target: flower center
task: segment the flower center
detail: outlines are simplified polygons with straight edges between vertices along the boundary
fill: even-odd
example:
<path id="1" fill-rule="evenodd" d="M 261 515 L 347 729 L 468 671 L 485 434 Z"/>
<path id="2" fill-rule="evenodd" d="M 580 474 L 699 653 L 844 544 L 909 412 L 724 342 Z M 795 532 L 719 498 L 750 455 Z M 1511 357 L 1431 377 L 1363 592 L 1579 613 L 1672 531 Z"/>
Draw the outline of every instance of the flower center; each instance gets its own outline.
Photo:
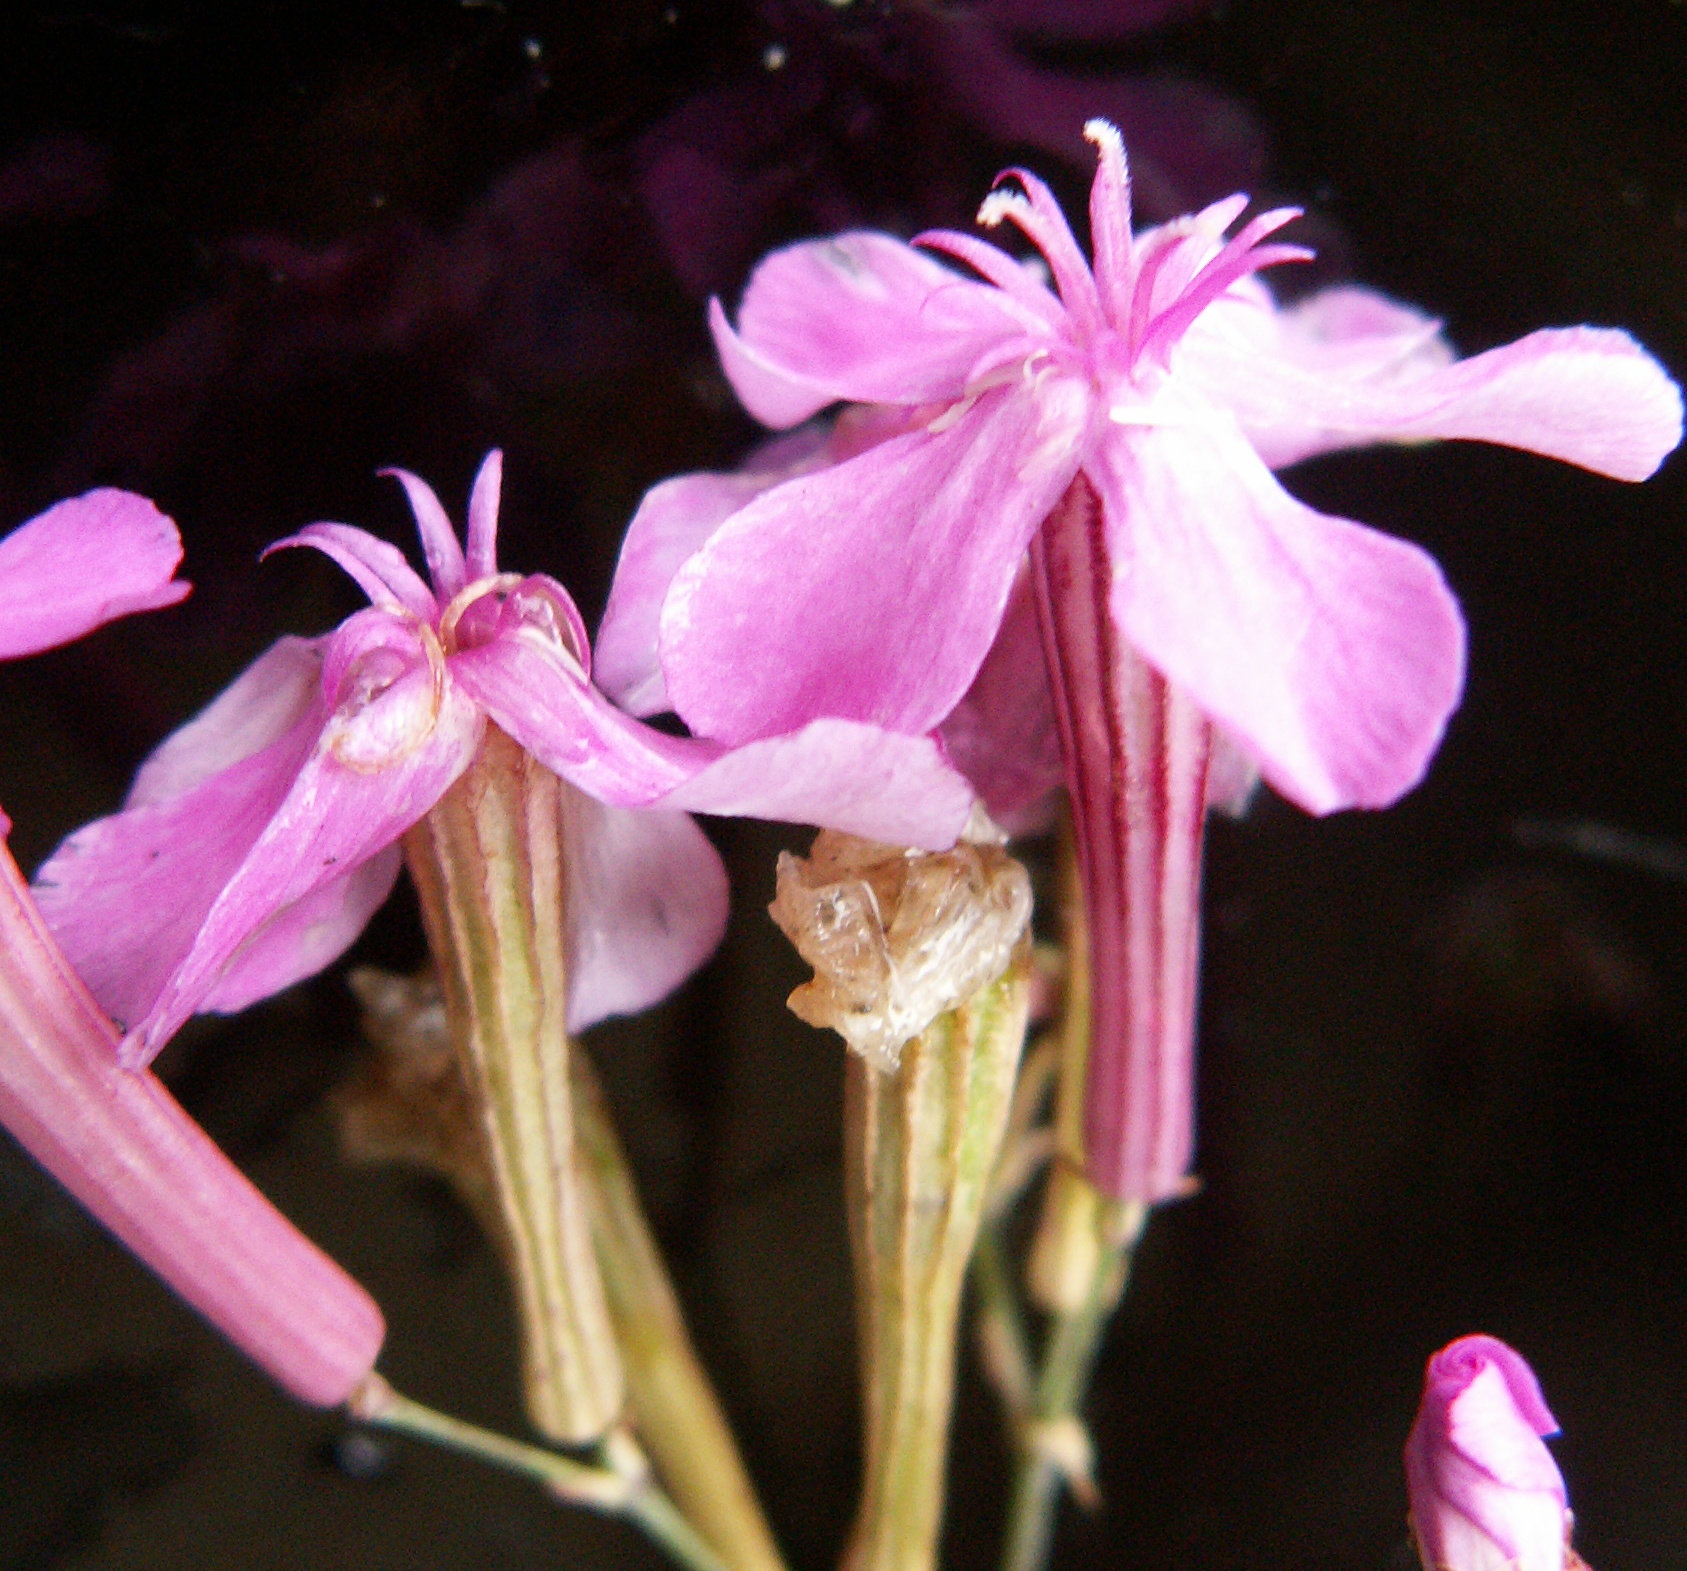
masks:
<path id="1" fill-rule="evenodd" d="M 483 646 L 501 637 L 517 637 L 537 641 L 583 683 L 590 679 L 590 648 L 578 612 L 562 587 L 543 575 L 523 576 L 511 573 L 502 573 L 473 582 L 452 599 L 439 618 L 439 640 L 446 654 Z"/>

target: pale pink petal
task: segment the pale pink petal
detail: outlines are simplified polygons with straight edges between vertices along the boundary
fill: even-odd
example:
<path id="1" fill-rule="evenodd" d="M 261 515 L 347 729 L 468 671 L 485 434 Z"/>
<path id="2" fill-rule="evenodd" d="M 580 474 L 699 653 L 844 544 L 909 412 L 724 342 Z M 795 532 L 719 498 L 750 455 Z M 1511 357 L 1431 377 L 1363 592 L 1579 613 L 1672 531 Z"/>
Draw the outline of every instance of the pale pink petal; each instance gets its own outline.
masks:
<path id="1" fill-rule="evenodd" d="M 1450 364 L 1429 320 L 1377 299 L 1366 309 L 1361 291 L 1344 290 L 1273 317 L 1226 298 L 1195 323 L 1173 356 L 1176 373 L 1234 412 L 1262 457 L 1275 468 L 1319 452 L 1380 441 L 1479 440 L 1533 451 L 1624 480 L 1644 480 L 1681 440 L 1681 392 L 1655 360 L 1622 331 L 1583 327 L 1535 332 L 1510 345 Z"/>
<path id="2" fill-rule="evenodd" d="M 282 738 L 319 699 L 325 638 L 309 639 L 283 636 L 247 668 L 201 712 L 166 738 L 141 765 L 124 805 L 133 808 L 174 798 Z"/>
<path id="3" fill-rule="evenodd" d="M 377 769 L 346 767 L 336 750 L 363 715 L 341 728 L 332 718 L 289 793 L 215 901 L 188 950 L 144 1018 L 132 1023 L 124 1044 L 124 1057 L 132 1066 L 147 1063 L 192 1013 L 200 1010 L 245 942 L 277 913 L 339 879 L 393 843 L 428 811 L 471 761 L 484 723 L 473 703 L 448 687 L 431 730 L 410 749 Z M 384 736 L 391 723 L 376 713 L 385 705 L 414 706 L 427 674 L 419 672 L 397 683 L 363 712 Z"/>
<path id="4" fill-rule="evenodd" d="M 597 684 L 629 714 L 644 716 L 661 713 L 670 707 L 656 648 L 662 603 L 679 568 L 727 518 L 781 478 L 777 473 L 758 473 L 697 473 L 665 481 L 645 494 L 624 539 L 594 652 L 594 674 Z"/>
<path id="5" fill-rule="evenodd" d="M 319 735 L 325 713 L 319 702 L 298 716 L 288 731 L 271 744 L 200 780 L 177 779 L 184 789 L 137 802 L 122 812 L 91 822 L 69 836 L 36 873 L 34 896 L 57 940 L 103 1009 L 123 1024 L 146 1018 L 171 976 L 191 950 L 208 913 L 283 802 Z"/>
<path id="6" fill-rule="evenodd" d="M 502 451 L 494 448 L 486 455 L 473 483 L 468 512 L 467 543 L 467 570 L 475 580 L 492 576 L 497 572 L 496 547 L 502 476 Z"/>
<path id="7" fill-rule="evenodd" d="M 55 945 L 8 854 L 0 849 L 0 1122 L 46 1170 L 181 1297 L 295 1397 L 320 1407 L 343 1403 L 372 1368 L 384 1337 L 382 1316 L 368 1294 L 286 1220 L 214 1145 L 153 1076 L 119 1067 L 116 1034 Z"/>
<path id="8" fill-rule="evenodd" d="M 1418 548 L 1351 523 L 1317 514 L 1285 493 L 1234 426 L 1218 414 L 1193 412 L 1186 422 L 1115 433 L 1085 466 L 1103 496 L 1116 565 L 1110 603 L 1120 629 L 1137 650 L 1257 757 L 1265 778 L 1282 793 L 1314 813 L 1391 803 L 1420 779 L 1462 690 L 1465 643 L 1462 619 L 1435 563 Z"/>
<path id="9" fill-rule="evenodd" d="M 263 555 L 292 547 L 312 547 L 329 556 L 358 584 L 376 608 L 389 611 L 404 610 L 429 622 L 437 616 L 440 608 L 427 584 L 418 576 L 395 546 L 353 526 L 327 522 L 310 524 L 293 535 L 270 544 Z"/>
<path id="10" fill-rule="evenodd" d="M 720 752 L 719 746 L 668 736 L 621 712 L 581 677 L 577 666 L 536 638 L 502 637 L 450 657 L 451 683 L 483 708 L 493 721 L 546 767 L 596 799 L 613 805 L 640 806 L 662 799 Z"/>
<path id="11" fill-rule="evenodd" d="M 399 467 L 380 470 L 382 476 L 398 480 L 404 489 L 415 520 L 436 599 L 443 605 L 462 589 L 467 581 L 463 550 L 448 516 L 433 489 L 417 476 Z"/>
<path id="12" fill-rule="evenodd" d="M 763 494 L 728 520 L 677 574 L 662 615 L 661 652 L 670 700 L 695 734 L 733 743 L 794 731 L 817 716 L 856 719 L 913 735 L 929 731 L 953 708 L 976 674 L 1000 620 L 1025 544 L 1075 471 L 1093 412 L 1093 395 L 1083 381 L 1051 375 L 1034 394 L 1018 385 L 993 390 L 947 413 L 930 429 L 894 438 L 844 464 L 787 482 Z"/>
<path id="13" fill-rule="evenodd" d="M 547 767 L 599 801 L 626 807 L 643 806 L 811 823 L 886 841 L 942 849 L 952 844 L 969 814 L 973 793 L 931 738 L 897 735 L 848 721 L 820 720 L 791 734 L 728 749 L 718 743 L 666 736 L 624 714 L 534 640 L 506 638 L 451 657 L 452 679 L 483 706 L 496 723 Z"/>
<path id="14" fill-rule="evenodd" d="M 870 232 L 851 232 L 775 251 L 757 267 L 746 290 L 735 335 L 716 302 L 710 319 L 725 370 L 748 411 L 771 426 L 788 427 L 836 400 L 912 405 L 953 400 L 965 391 L 967 372 L 995 342 L 1024 331 L 1001 292 L 954 272 L 902 242 Z"/>
<path id="15" fill-rule="evenodd" d="M 970 688 L 941 726 L 940 735 L 951 760 L 972 783 L 994 820 L 1011 836 L 1041 833 L 1053 823 L 1054 794 L 1064 781 L 1060 744 L 1029 576 L 1022 572 L 1016 582 L 997 636 Z"/>
<path id="16" fill-rule="evenodd" d="M 202 1012 L 235 1013 L 327 968 L 349 948 L 391 893 L 402 868 L 402 850 L 395 844 L 376 854 L 343 877 L 323 885 L 308 896 L 277 912 L 240 947 L 200 1006 Z"/>
<path id="17" fill-rule="evenodd" d="M 940 851 L 951 847 L 969 818 L 974 792 L 932 737 L 900 735 L 848 720 L 820 719 L 792 734 L 748 743 L 727 752 L 664 798 L 662 804 L 698 812 L 815 824 L 887 843 Z"/>
<path id="18" fill-rule="evenodd" d="M 121 490 L 100 489 L 61 502 L 15 529 L 0 542 L 0 659 L 16 658 L 68 642 L 115 618 L 176 603 L 190 592 L 190 584 L 171 578 L 183 552 L 175 524 L 146 499 Z"/>
<path id="19" fill-rule="evenodd" d="M 724 933 L 729 909 L 728 881 L 719 856 L 696 824 L 683 812 L 635 811 L 601 804 L 582 792 L 564 790 L 562 806 L 568 878 L 568 1030 L 580 1031 L 608 1016 L 640 1011 L 670 993 L 710 957 Z"/>

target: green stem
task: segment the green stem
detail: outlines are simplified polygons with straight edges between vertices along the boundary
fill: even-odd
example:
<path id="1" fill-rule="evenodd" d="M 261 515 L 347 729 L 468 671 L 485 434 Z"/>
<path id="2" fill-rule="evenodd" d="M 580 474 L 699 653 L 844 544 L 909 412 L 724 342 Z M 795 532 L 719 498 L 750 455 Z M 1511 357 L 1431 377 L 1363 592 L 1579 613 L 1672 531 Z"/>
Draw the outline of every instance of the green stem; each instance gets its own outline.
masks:
<path id="1" fill-rule="evenodd" d="M 1042 1361 L 1028 1409 L 1021 1422 L 1001 1571 L 1041 1571 L 1047 1561 L 1062 1479 L 1072 1474 L 1071 1460 L 1058 1458 L 1050 1441 L 1063 1432 L 1083 1440 L 1078 1414 L 1108 1322 L 1123 1293 L 1133 1252 L 1146 1212 L 1137 1207 L 1122 1220 L 1096 1196 L 1097 1243 L 1094 1268 L 1080 1302 L 1071 1309 L 1051 1315 Z"/>
<path id="2" fill-rule="evenodd" d="M 599 1449 L 610 1465 L 597 1466 L 575 1461 L 538 1446 L 519 1442 L 433 1410 L 394 1391 L 379 1375 L 370 1375 L 346 1405 L 352 1416 L 364 1423 L 410 1435 L 515 1472 L 536 1481 L 559 1499 L 632 1521 L 688 1571 L 728 1571 L 720 1559 L 653 1482 L 642 1454 L 628 1435 L 613 1431 Z"/>
<path id="3" fill-rule="evenodd" d="M 625 1368 L 633 1419 L 676 1503 L 735 1571 L 784 1571 L 783 1564 L 725 1416 L 689 1337 L 678 1301 L 646 1219 L 605 1101 L 585 1051 L 576 1049 L 571 1060 L 577 1140 L 604 1285 Z"/>

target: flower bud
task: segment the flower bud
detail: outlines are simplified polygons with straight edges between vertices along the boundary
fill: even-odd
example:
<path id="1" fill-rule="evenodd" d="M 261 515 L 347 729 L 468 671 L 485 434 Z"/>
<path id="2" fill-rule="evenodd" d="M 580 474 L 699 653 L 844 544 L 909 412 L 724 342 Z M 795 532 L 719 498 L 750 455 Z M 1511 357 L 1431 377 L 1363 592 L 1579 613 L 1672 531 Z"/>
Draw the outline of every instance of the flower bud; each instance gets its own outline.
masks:
<path id="1" fill-rule="evenodd" d="M 1519 1354 L 1493 1337 L 1469 1336 L 1453 1342 L 1429 1360 L 1421 1406 L 1405 1449 L 1411 1524 L 1425 1571 L 1566 1571 L 1580 1564 L 1569 1547 L 1570 1516 L 1561 1474 L 1541 1437 L 1558 1433 L 1559 1426 L 1546 1406 L 1534 1373 Z"/>

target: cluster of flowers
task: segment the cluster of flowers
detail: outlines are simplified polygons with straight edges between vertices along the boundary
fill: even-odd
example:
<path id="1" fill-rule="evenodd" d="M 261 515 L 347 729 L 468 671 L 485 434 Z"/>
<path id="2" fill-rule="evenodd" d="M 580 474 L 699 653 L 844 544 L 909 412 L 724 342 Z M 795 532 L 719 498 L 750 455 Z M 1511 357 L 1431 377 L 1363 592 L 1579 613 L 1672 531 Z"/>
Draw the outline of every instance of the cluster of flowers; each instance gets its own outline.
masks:
<path id="1" fill-rule="evenodd" d="M 265 1210 L 143 1069 L 193 1012 L 237 1010 L 329 965 L 352 942 L 398 877 L 401 837 L 439 802 L 496 726 L 572 787 L 569 1029 L 652 1003 L 705 961 L 725 925 L 726 876 L 690 812 L 771 816 L 931 850 L 951 845 L 980 801 L 1009 832 L 1036 828 L 1056 786 L 1068 788 L 1090 929 L 1092 1022 L 1084 1145 L 1092 1181 L 1113 1198 L 1152 1204 L 1180 1192 L 1190 1166 L 1199 849 L 1206 810 L 1244 798 L 1258 777 L 1312 813 L 1387 805 L 1421 779 L 1462 688 L 1464 625 L 1436 565 L 1417 548 L 1303 506 L 1272 473 L 1304 457 L 1362 443 L 1466 437 L 1530 449 L 1621 479 L 1644 479 L 1680 440 L 1681 396 L 1657 364 L 1621 331 L 1562 329 L 1455 362 L 1431 319 L 1361 289 L 1334 289 L 1280 309 L 1256 274 L 1307 252 L 1269 239 L 1295 212 L 1243 216 L 1244 197 L 1133 233 L 1124 152 L 1112 127 L 1093 121 L 1092 267 L 1047 188 L 1021 170 L 984 202 L 982 223 L 1017 225 L 1042 258 L 1027 263 L 970 235 L 852 233 L 775 252 L 753 274 L 733 328 L 717 302 L 710 316 L 724 368 L 748 410 L 772 428 L 796 428 L 733 474 L 688 475 L 655 488 L 632 521 L 594 657 L 574 602 L 556 581 L 498 569 L 499 455 L 476 478 L 463 544 L 431 489 L 400 472 L 421 534 L 427 581 L 391 545 L 343 524 L 314 523 L 280 545 L 312 545 L 351 574 L 371 604 L 322 638 L 281 640 L 146 761 L 122 810 L 73 834 L 38 872 L 32 901 L 12 872 L 0 1117 L 183 1295 L 304 1399 L 340 1402 L 374 1364 L 381 1319 L 360 1289 L 311 1251 L 310 1292 L 277 1295 L 309 1248 L 281 1220 L 212 1226 L 225 1207 Z M 1563 1565 L 1563 1488 L 1538 1436 L 1554 1428 L 1525 1364 L 1501 1344 L 1472 1338 L 1437 1356 L 1409 1454 L 1417 1535 L 1431 1566 Z M 0 544 L 0 654 L 16 657 L 182 595 L 175 528 L 140 498 L 103 490 L 59 505 Z M 667 710 L 691 732 L 675 738 L 642 722 Z"/>

